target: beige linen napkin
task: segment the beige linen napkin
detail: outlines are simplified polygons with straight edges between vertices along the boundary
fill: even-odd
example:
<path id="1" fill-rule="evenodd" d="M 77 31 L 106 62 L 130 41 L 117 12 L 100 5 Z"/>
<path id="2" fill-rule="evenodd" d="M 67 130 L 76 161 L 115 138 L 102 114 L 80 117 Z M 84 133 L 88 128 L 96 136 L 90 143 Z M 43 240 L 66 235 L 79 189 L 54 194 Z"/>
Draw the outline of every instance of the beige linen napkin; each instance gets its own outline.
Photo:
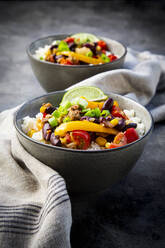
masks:
<path id="1" fill-rule="evenodd" d="M 0 197 L 0 247 L 3 248 L 15 247 L 44 248 L 48 247 L 65 248 L 63 247 L 69 248 L 70 244 L 71 210 L 70 201 L 63 178 L 56 172 L 39 161 L 29 154 L 20 144 L 17 138 L 13 124 L 13 115 L 16 109 L 5 111 L 0 114 Z"/>

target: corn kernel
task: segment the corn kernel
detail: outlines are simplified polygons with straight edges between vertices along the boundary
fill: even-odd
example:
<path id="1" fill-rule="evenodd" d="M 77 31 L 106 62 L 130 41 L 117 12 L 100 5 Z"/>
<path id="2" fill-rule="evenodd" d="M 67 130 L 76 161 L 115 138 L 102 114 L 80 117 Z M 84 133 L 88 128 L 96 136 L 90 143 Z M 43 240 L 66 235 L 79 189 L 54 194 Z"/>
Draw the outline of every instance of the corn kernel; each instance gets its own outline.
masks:
<path id="1" fill-rule="evenodd" d="M 110 145 L 110 143 L 108 141 L 105 145 L 105 148 L 109 149 Z"/>
<path id="2" fill-rule="evenodd" d="M 66 138 L 64 137 L 62 138 L 61 136 L 60 140 L 62 144 L 66 144 L 67 142 L 66 143 Z"/>
<path id="3" fill-rule="evenodd" d="M 39 119 L 37 119 L 36 124 L 37 127 L 39 131 L 42 129 L 43 125 L 42 121 Z"/>
<path id="4" fill-rule="evenodd" d="M 38 132 L 36 130 L 32 129 L 26 134 L 30 137 L 32 137 L 32 135 L 36 132 Z"/>
<path id="5" fill-rule="evenodd" d="M 100 146 L 106 146 L 104 145 L 108 142 L 107 141 L 105 138 L 98 136 L 100 137 L 97 137 L 95 141 L 96 141 L 96 143 Z"/>
<path id="6" fill-rule="evenodd" d="M 118 125 L 119 122 L 118 119 L 114 119 L 109 122 L 113 125 L 114 128 L 117 124 Z"/>
<path id="7" fill-rule="evenodd" d="M 119 106 L 118 102 L 114 100 L 113 106 L 114 104 L 116 107 L 120 107 Z"/>
<path id="8" fill-rule="evenodd" d="M 98 44 L 96 47 L 96 51 L 101 51 L 101 48 Z"/>
<path id="9" fill-rule="evenodd" d="M 40 112 L 43 113 L 44 113 L 47 107 L 44 105 L 42 107 L 41 105 Z"/>
<path id="10" fill-rule="evenodd" d="M 46 52 L 45 56 L 47 56 L 51 55 L 51 50 L 50 49 Z"/>

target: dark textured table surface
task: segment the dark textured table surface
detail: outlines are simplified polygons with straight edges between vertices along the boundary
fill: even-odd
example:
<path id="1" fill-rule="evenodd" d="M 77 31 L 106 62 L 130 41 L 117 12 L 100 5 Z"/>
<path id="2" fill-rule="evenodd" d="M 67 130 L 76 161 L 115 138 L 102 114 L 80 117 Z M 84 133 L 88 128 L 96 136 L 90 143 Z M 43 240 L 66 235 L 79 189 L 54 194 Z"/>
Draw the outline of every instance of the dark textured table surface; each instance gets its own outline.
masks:
<path id="1" fill-rule="evenodd" d="M 25 50 L 26 46 L 32 41 L 39 37 L 51 34 L 62 33 L 68 32 L 72 33 L 81 31 L 94 33 L 113 38 L 122 42 L 126 45 L 139 51 L 148 50 L 155 53 L 165 54 L 165 45 L 164 47 L 165 35 L 164 29 L 165 23 L 165 5 L 160 1 L 145 1 L 136 3 L 132 1 L 121 1 L 103 1 L 69 2 L 65 1 L 57 2 L 23 2 L 0 2 L 0 111 L 17 105 L 29 99 L 44 93 L 42 89 L 32 73 Z M 165 129 L 164 122 L 155 125 L 153 133 L 140 159 L 134 168 L 124 180 L 111 188 L 99 198 L 95 204 L 91 205 L 82 213 L 73 220 L 73 224 L 71 236 L 72 247 L 86 248 L 90 247 L 101 248 L 165 248 L 165 236 L 164 234 L 165 226 L 165 158 L 164 154 L 165 148 Z M 150 108 L 165 103 L 165 96 L 163 90 L 165 87 L 165 79 L 149 106 Z"/>

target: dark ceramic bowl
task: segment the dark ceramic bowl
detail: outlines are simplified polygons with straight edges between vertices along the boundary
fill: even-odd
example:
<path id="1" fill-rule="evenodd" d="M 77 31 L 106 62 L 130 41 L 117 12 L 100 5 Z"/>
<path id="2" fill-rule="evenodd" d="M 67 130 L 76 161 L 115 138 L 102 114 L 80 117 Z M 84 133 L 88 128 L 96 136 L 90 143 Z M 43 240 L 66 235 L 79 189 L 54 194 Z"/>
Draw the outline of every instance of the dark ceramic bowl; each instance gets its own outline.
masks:
<path id="1" fill-rule="evenodd" d="M 33 72 L 43 88 L 48 92 L 50 92 L 58 90 L 62 90 L 80 81 L 99 73 L 110 70 L 120 68 L 122 67 L 127 51 L 125 47 L 120 43 L 114 40 L 112 40 L 102 37 L 100 38 L 105 40 L 114 54 L 118 56 L 118 59 L 109 63 L 98 65 L 88 66 L 90 65 L 76 65 L 72 66 L 56 64 L 50 62 L 44 61 L 39 60 L 34 57 L 35 51 L 40 47 L 44 47 L 45 45 L 49 45 L 55 40 L 61 40 L 67 37 L 70 34 L 64 34 L 62 35 L 55 35 L 39 39 L 31 43 L 27 49 L 27 53 L 30 61 Z"/>
<path id="2" fill-rule="evenodd" d="M 14 121 L 18 137 L 20 142 L 28 152 L 41 161 L 56 170 L 63 176 L 66 181 L 67 187 L 71 195 L 78 194 L 85 194 L 96 193 L 105 189 L 117 182 L 127 174 L 135 164 L 142 152 L 145 144 L 151 132 L 153 125 L 152 117 L 145 107 L 128 98 L 114 94 L 110 94 L 109 96 L 118 101 L 120 106 L 125 109 L 134 109 L 138 117 L 142 119 L 146 129 L 145 136 L 134 142 L 119 148 L 95 151 L 76 150 L 58 147 L 37 142 L 24 134 L 21 128 L 22 119 L 26 116 L 34 117 L 38 112 L 43 102 L 51 102 L 53 105 L 58 106 L 65 91 L 60 91 L 47 94 L 43 96 L 34 99 L 26 103 L 17 111 Z"/>

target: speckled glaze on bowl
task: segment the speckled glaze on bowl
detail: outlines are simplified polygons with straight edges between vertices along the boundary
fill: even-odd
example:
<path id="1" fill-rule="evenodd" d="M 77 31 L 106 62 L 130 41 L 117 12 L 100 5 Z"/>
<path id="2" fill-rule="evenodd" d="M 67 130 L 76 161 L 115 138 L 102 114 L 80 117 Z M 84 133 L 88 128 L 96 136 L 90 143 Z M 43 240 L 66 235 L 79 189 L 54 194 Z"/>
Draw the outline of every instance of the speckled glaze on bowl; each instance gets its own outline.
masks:
<path id="1" fill-rule="evenodd" d="M 66 182 L 68 190 L 71 195 L 79 195 L 96 193 L 105 189 L 117 182 L 122 178 L 127 175 L 142 153 L 144 146 L 152 130 L 153 124 L 152 117 L 146 108 L 130 99 L 116 94 L 110 94 L 109 96 L 118 101 L 120 106 L 125 109 L 134 109 L 138 117 L 141 118 L 146 128 L 146 132 L 144 136 L 138 140 L 132 143 L 119 148 L 96 151 L 89 151 L 68 149 L 40 143 L 30 138 L 22 132 L 21 127 L 22 119 L 27 115 L 34 117 L 39 111 L 40 107 L 43 102 L 51 102 L 53 105 L 58 106 L 65 91 L 60 91 L 58 92 L 50 93 L 32 100 L 26 103 L 17 111 L 14 121 L 18 137 L 20 142 L 28 152 L 41 161 L 59 172 L 64 178 Z"/>
<path id="2" fill-rule="evenodd" d="M 105 40 L 114 54 L 118 56 L 118 59 L 114 61 L 100 65 L 95 65 L 91 66 L 87 65 L 77 65 L 71 66 L 65 65 L 61 65 L 45 61 L 38 60 L 33 56 L 36 50 L 40 47 L 44 47 L 45 45 L 49 45 L 55 40 L 61 40 L 65 38 L 71 34 L 65 34 L 61 35 L 55 35 L 39 39 L 31 43 L 27 49 L 27 53 L 29 58 L 32 69 L 36 77 L 43 88 L 48 92 L 59 90 L 63 90 L 68 87 L 77 83 L 87 78 L 102 72 L 119 68 L 121 68 L 124 62 L 125 57 L 127 52 L 126 47 L 117 41 L 102 37 L 100 38 Z"/>

